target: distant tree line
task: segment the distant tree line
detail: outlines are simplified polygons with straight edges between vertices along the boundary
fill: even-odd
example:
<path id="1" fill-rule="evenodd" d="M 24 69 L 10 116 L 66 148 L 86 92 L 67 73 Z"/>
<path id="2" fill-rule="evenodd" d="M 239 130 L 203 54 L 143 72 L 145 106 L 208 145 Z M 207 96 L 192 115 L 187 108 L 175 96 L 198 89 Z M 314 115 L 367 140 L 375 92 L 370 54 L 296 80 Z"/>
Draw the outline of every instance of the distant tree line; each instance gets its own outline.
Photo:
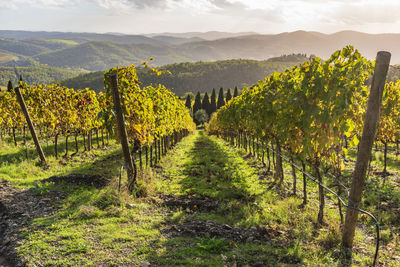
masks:
<path id="1" fill-rule="evenodd" d="M 277 57 L 275 57 L 268 59 L 268 61 L 273 62 L 291 62 L 304 61 L 305 58 L 311 58 L 315 57 L 315 55 L 311 55 L 308 57 L 306 53 L 291 53 L 293 54 L 284 55 Z"/>
<path id="2" fill-rule="evenodd" d="M 178 63 L 164 66 L 159 68 L 161 70 L 167 70 L 172 74 L 166 73 L 158 75 L 148 68 L 138 68 L 137 73 L 144 86 L 155 84 L 162 84 L 173 91 L 177 95 L 182 96 L 189 91 L 198 91 L 203 94 L 211 88 L 234 88 L 236 85 L 241 87 L 253 84 L 263 79 L 276 71 L 281 72 L 297 64 L 302 63 L 308 59 L 304 55 L 287 55 L 262 61 L 237 59 L 212 62 Z M 81 75 L 74 78 L 62 81 L 61 84 L 71 88 L 81 89 L 87 87 L 98 92 L 103 90 L 103 72 L 95 72 Z"/>

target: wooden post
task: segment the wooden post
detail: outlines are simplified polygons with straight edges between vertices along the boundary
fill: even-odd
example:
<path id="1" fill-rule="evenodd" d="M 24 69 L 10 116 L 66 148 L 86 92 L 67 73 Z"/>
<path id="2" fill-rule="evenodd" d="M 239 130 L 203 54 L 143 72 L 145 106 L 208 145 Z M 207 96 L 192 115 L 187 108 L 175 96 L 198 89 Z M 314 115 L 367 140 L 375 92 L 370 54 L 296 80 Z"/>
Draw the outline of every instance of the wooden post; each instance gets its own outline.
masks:
<path id="1" fill-rule="evenodd" d="M 349 206 L 355 208 L 359 208 L 360 203 L 365 182 L 366 173 L 375 136 L 377 125 L 379 121 L 380 109 L 384 87 L 391 56 L 389 52 L 381 51 L 377 54 L 374 73 L 368 103 L 362 136 L 359 146 L 355 168 L 353 174 L 352 183 L 349 198 Z M 345 222 L 342 241 L 344 247 L 352 249 L 355 230 L 357 222 L 358 211 L 348 207 L 346 214 Z"/>
<path id="2" fill-rule="evenodd" d="M 151 144 L 150 147 L 150 167 L 153 167 L 153 144 Z"/>
<path id="3" fill-rule="evenodd" d="M 156 138 L 154 141 L 154 164 L 156 167 L 158 160 L 158 149 L 157 145 L 158 141 Z"/>
<path id="4" fill-rule="evenodd" d="M 140 147 L 138 152 L 139 156 L 139 162 L 140 170 L 142 171 L 143 168 L 142 163 L 142 147 Z"/>
<path id="5" fill-rule="evenodd" d="M 145 152 L 146 156 L 145 154 L 146 158 L 146 169 L 148 166 L 148 148 L 149 148 L 147 144 L 145 147 Z"/>
<path id="6" fill-rule="evenodd" d="M 32 122 L 28 111 L 23 97 L 20 90 L 20 87 L 16 87 L 15 90 L 17 98 L 23 112 L 29 128 L 30 132 L 35 144 L 37 152 L 38 152 L 41 162 L 42 165 L 45 166 L 47 165 L 46 159 L 38 139 Z"/>
<path id="7" fill-rule="evenodd" d="M 128 178 L 128 191 L 132 192 L 136 183 L 136 167 L 134 163 L 134 160 L 131 155 L 129 150 L 129 146 L 126 128 L 125 127 L 124 117 L 122 111 L 120 96 L 118 85 L 118 79 L 116 73 L 111 73 L 109 76 L 111 80 L 111 84 L 112 94 L 116 115 L 120 139 L 122 148 L 127 170 Z"/>

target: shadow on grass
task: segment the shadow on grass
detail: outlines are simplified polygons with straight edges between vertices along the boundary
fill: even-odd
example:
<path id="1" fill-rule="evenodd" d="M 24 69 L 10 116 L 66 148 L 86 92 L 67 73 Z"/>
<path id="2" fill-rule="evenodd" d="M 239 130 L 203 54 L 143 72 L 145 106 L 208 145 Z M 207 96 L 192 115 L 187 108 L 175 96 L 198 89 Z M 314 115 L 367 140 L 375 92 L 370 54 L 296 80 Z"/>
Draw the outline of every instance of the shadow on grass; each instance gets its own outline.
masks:
<path id="1" fill-rule="evenodd" d="M 373 149 L 372 152 L 372 157 L 371 166 L 374 168 L 377 175 L 383 178 L 384 160 L 384 154 L 383 149 L 379 148 L 378 150 Z M 400 169 L 400 156 L 396 155 L 395 151 L 391 150 L 389 150 L 387 154 L 387 174 L 386 179 L 390 179 L 392 175 L 391 170 L 399 171 Z M 357 150 L 355 149 L 349 149 L 349 157 L 355 160 L 357 156 Z"/>
<path id="2" fill-rule="evenodd" d="M 27 159 L 27 153 L 29 159 L 34 159 L 38 158 L 38 154 L 36 150 L 35 146 L 32 140 L 28 139 L 28 143 L 29 147 L 27 148 L 20 141 L 15 148 L 12 142 L 7 142 L 12 149 L 18 149 L 18 151 L 11 153 L 7 153 L 0 156 L 0 161 L 8 164 L 21 162 Z M 50 140 L 49 142 L 44 141 L 41 138 L 40 143 L 43 151 L 46 157 L 52 156 L 55 157 L 55 147 L 54 140 Z M 61 159 L 65 156 L 66 150 L 66 141 L 65 137 L 59 137 L 57 148 L 58 152 L 58 158 Z M 74 136 L 70 136 L 68 140 L 68 156 L 74 155 L 76 146 Z M 99 145 L 102 146 L 102 139 L 100 135 L 98 140 L 94 135 L 92 138 L 93 151 L 99 150 Z M 78 151 L 83 153 L 84 149 L 83 138 L 79 136 L 78 141 Z"/>
<path id="3" fill-rule="evenodd" d="M 300 264 L 301 260 L 291 255 L 290 249 L 275 246 L 271 244 L 239 243 L 229 239 L 219 238 L 215 238 L 207 236 L 199 236 L 195 237 L 182 237 L 170 238 L 161 244 L 157 241 L 156 246 L 162 245 L 164 253 L 157 253 L 157 251 L 151 251 L 146 258 L 148 261 L 156 266 L 282 266 L 283 264 L 294 265 Z"/>
<path id="4" fill-rule="evenodd" d="M 234 199 L 249 200 L 250 192 L 247 191 L 246 184 L 235 183 L 233 178 L 235 169 L 235 166 L 232 166 L 228 155 L 219 144 L 211 139 L 201 131 L 199 138 L 195 141 L 194 146 L 189 153 L 190 163 L 186 165 L 183 172 L 187 177 L 180 181 L 183 189 L 183 193 L 202 195 L 215 198 L 222 201 L 228 201 Z"/>
<path id="5" fill-rule="evenodd" d="M 119 175 L 119 170 L 122 163 L 121 156 L 121 151 L 118 149 L 105 154 L 101 156 L 97 156 L 89 162 L 83 161 L 77 161 L 78 166 L 70 169 L 69 171 L 61 172 L 61 179 L 52 179 L 55 181 L 50 181 L 47 179 L 35 183 L 35 187 L 28 189 L 21 189 L 15 188 L 8 182 L 4 181 L 0 186 L 0 203 L 2 207 L 1 212 L 0 232 L 8 233 L 0 239 L 0 256 L 6 259 L 11 266 L 21 266 L 25 264 L 17 254 L 18 243 L 19 235 L 24 234 L 55 225 L 59 222 L 60 218 L 64 218 L 78 214 L 81 206 L 85 206 L 91 204 L 96 205 L 100 208 L 119 203 L 114 193 L 106 189 L 104 190 L 98 189 L 104 186 L 107 182 L 112 183 L 111 178 Z M 12 161 L 23 152 L 6 155 L 1 155 L 0 160 L 8 159 Z M 71 219 L 81 221 L 79 217 Z"/>
<path id="6" fill-rule="evenodd" d="M 149 206 L 144 215 L 154 217 L 156 213 L 162 214 L 160 220 L 149 224 L 143 217 L 135 215 L 135 203 L 132 211 L 122 211 L 125 215 L 108 209 L 113 206 L 118 206 L 120 200 L 111 187 L 98 190 L 92 187 L 68 185 L 69 186 L 43 184 L 10 197 L 8 203 L 22 203 L 21 212 L 7 212 L 13 219 L 11 224 L 18 223 L 12 228 L 15 235 L 35 233 L 42 233 L 29 238 L 29 245 L 24 247 L 30 259 L 34 258 L 40 263 L 55 255 L 46 251 L 58 245 L 56 255 L 57 260 L 62 258 L 78 265 L 83 265 L 79 258 L 91 257 L 90 253 L 101 253 L 102 251 L 90 251 L 83 242 L 79 248 L 80 242 L 58 235 L 58 231 L 62 231 L 63 227 L 77 229 L 83 228 L 81 241 L 96 243 L 101 243 L 100 235 L 93 240 L 85 239 L 86 230 L 107 227 L 98 221 L 105 216 L 124 219 L 124 223 L 117 223 L 115 232 L 107 233 L 116 236 L 118 231 L 123 231 L 127 223 L 131 223 L 140 228 L 135 232 L 129 232 L 130 236 L 124 236 L 128 242 L 117 240 L 112 246 L 121 244 L 128 247 L 131 252 L 129 260 L 137 264 L 137 258 L 144 259 L 156 265 L 217 266 L 229 265 L 272 266 L 282 264 L 297 264 L 302 261 L 299 255 L 299 244 L 292 244 L 286 235 L 278 238 L 278 231 L 266 231 L 266 227 L 251 229 L 233 226 L 242 224 L 244 219 L 257 211 L 257 195 L 254 190 L 254 184 L 249 184 L 248 176 L 254 176 L 248 169 L 238 171 L 228 152 L 217 142 L 200 132 L 192 148 L 187 155 L 191 161 L 182 170 L 185 176 L 180 182 L 182 187 L 181 194 L 185 194 L 188 198 L 194 197 L 207 198 L 218 201 L 219 205 L 208 209 L 197 207 L 189 212 L 183 211 L 182 220 L 178 222 L 173 220 L 175 210 L 165 207 Z M 119 150 L 99 157 L 91 163 L 84 163 L 61 175 L 66 175 L 82 173 L 87 174 L 96 174 L 111 178 L 118 175 L 122 162 Z M 15 263 L 22 263 L 20 257 L 16 256 L 16 249 L 21 247 L 12 241 L 7 246 L 7 255 L 14 255 Z M 32 212 L 21 198 L 40 203 L 44 201 L 53 205 L 35 205 Z M 160 233 L 144 240 L 140 235 L 147 231 Z M 47 256 L 42 258 L 40 253 L 36 255 L 38 243 L 35 238 L 43 244 L 42 253 Z M 109 257 L 119 257 L 119 252 L 112 252 Z M 47 206 L 54 208 L 45 215 Z M 53 200 L 53 196 L 60 198 L 58 203 Z M 119 262 L 118 259 L 110 259 L 110 262 Z M 61 240 L 51 240 L 54 235 Z M 29 219 L 23 216 L 28 211 Z M 62 245 L 68 241 L 68 245 Z"/>
<path id="7" fill-rule="evenodd" d="M 258 213 L 259 209 L 256 202 L 261 200 L 262 189 L 256 189 L 259 185 L 254 172 L 246 168 L 238 170 L 237 164 L 225 147 L 208 136 L 201 131 L 187 155 L 189 162 L 182 166 L 184 177 L 178 182 L 181 186 L 181 191 L 177 194 L 184 194 L 187 199 L 192 200 L 196 205 L 188 206 L 186 202 L 182 202 L 186 208 L 183 212 L 178 222 L 174 222 L 169 218 L 161 224 L 160 230 L 164 241 L 154 240 L 149 247 L 163 247 L 163 250 L 151 250 L 146 258 L 151 264 L 173 266 L 177 265 L 198 266 L 224 265 L 229 266 L 277 266 L 281 264 L 297 264 L 302 261 L 299 251 L 299 244 L 294 244 L 289 240 L 296 240 L 287 233 L 281 235 L 279 231 L 273 230 L 259 222 L 253 221 L 257 226 L 249 228 L 238 226 L 245 224 L 246 219 Z M 200 198 L 207 199 L 211 204 L 216 201 L 220 204 L 212 209 L 202 208 Z"/>

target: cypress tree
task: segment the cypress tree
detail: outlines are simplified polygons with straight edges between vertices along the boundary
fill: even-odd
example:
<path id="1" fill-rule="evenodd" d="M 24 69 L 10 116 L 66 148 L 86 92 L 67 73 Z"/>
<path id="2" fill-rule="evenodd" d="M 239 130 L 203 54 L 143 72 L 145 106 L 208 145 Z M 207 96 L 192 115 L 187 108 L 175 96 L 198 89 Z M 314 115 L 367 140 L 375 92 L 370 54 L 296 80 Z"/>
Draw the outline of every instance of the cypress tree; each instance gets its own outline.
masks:
<path id="1" fill-rule="evenodd" d="M 216 111 L 217 110 L 216 99 L 216 93 L 214 87 L 213 89 L 210 102 L 210 115 Z"/>
<path id="2" fill-rule="evenodd" d="M 211 113 L 210 104 L 208 93 L 206 92 L 203 98 L 202 105 L 202 109 L 204 109 L 207 113 L 209 117 Z"/>
<path id="3" fill-rule="evenodd" d="M 230 101 L 229 100 L 233 99 L 232 98 L 231 89 L 229 88 L 226 95 L 226 103 Z"/>
<path id="4" fill-rule="evenodd" d="M 11 80 L 8 81 L 7 90 L 9 92 L 13 92 L 13 86 Z"/>
<path id="5" fill-rule="evenodd" d="M 234 98 L 238 96 L 238 91 L 237 86 L 235 86 L 234 93 L 233 98 L 234 96 Z"/>
<path id="6" fill-rule="evenodd" d="M 21 83 L 23 81 L 22 76 L 21 74 L 19 80 Z"/>
<path id="7" fill-rule="evenodd" d="M 196 95 L 195 100 L 193 107 L 193 114 L 195 114 L 198 110 L 202 108 L 201 99 L 200 93 L 199 91 Z"/>
<path id="8" fill-rule="evenodd" d="M 186 98 L 185 106 L 190 110 L 192 109 L 191 102 L 191 98 L 189 94 L 188 94 Z"/>
<path id="9" fill-rule="evenodd" d="M 226 104 L 225 103 L 223 88 L 222 89 L 222 86 L 219 91 L 218 99 L 217 104 L 217 109 L 218 109 Z"/>

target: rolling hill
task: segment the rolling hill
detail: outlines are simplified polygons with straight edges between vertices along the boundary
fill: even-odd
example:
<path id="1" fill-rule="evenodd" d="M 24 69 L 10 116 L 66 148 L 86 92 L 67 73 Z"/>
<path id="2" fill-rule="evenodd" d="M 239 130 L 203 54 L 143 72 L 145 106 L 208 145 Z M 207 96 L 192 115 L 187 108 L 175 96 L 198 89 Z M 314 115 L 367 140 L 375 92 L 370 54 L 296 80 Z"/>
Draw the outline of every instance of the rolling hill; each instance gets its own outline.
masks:
<path id="1" fill-rule="evenodd" d="M 392 63 L 396 64 L 400 63 L 400 49 L 398 45 L 400 42 L 400 34 L 371 34 L 349 31 L 341 32 L 333 34 L 325 34 L 314 32 L 296 31 L 298 32 L 284 33 L 273 35 L 256 35 L 244 36 L 192 43 L 182 45 L 183 49 L 192 50 L 194 49 L 199 50 L 213 49 L 219 53 L 223 53 L 225 57 L 231 57 L 234 55 L 239 58 L 263 59 L 284 54 L 299 53 L 314 54 L 323 58 L 327 58 L 335 51 L 349 45 L 353 45 L 365 56 L 370 59 L 374 59 L 378 51 L 383 50 L 392 52 Z"/>
<path id="2" fill-rule="evenodd" d="M 307 58 L 302 55 L 289 55 L 270 59 L 265 61 L 247 60 L 228 60 L 212 62 L 180 63 L 162 66 L 159 70 L 169 70 L 171 74 L 163 74 L 158 76 L 149 69 L 140 67 L 137 71 L 140 80 L 144 86 L 148 85 L 161 83 L 172 90 L 178 95 L 184 95 L 187 91 L 198 92 L 209 92 L 214 88 L 232 88 L 236 86 L 240 87 L 252 84 L 264 78 L 275 71 L 283 71 L 287 68 L 305 61 Z M 61 84 L 72 88 L 90 88 L 96 91 L 103 91 L 103 72 L 99 71 L 80 75 L 76 77 L 62 81 Z"/>
<path id="3" fill-rule="evenodd" d="M 0 49 L 0 64 L 4 62 L 6 62 L 18 59 L 18 57 L 9 52 L 1 51 Z"/>
<path id="4" fill-rule="evenodd" d="M 197 37 L 186 38 L 182 37 L 177 37 L 165 35 L 158 35 L 152 37 L 153 39 L 158 40 L 162 42 L 174 45 L 178 45 L 187 43 L 198 42 L 204 41 L 204 39 Z"/>
<path id="5" fill-rule="evenodd" d="M 164 36 L 168 36 L 178 38 L 198 38 L 209 41 L 214 40 L 225 38 L 229 38 L 241 36 L 254 35 L 258 33 L 254 32 L 240 32 L 234 33 L 230 32 L 210 31 L 206 32 L 194 32 L 174 33 L 168 32 L 162 33 L 158 33 L 146 34 L 146 36 L 152 37 L 161 35 Z"/>
<path id="6" fill-rule="evenodd" d="M 0 86 L 6 86 L 10 79 L 13 83 L 15 85 L 19 79 L 19 76 L 22 75 L 24 81 L 29 84 L 36 83 L 50 83 L 74 77 L 83 72 L 75 70 L 69 70 L 51 67 L 46 66 L 34 67 L 0 67 Z"/>
<path id="7" fill-rule="evenodd" d="M 95 42 L 90 42 L 91 49 L 87 50 L 88 43 L 83 44 L 67 49 L 44 54 L 35 57 L 39 62 L 53 66 L 74 68 L 78 67 L 93 71 L 98 70 L 104 70 L 108 67 L 118 65 L 137 64 L 151 57 L 155 57 L 157 66 L 179 62 L 209 61 L 235 59 L 248 59 L 263 60 L 285 54 L 298 53 L 313 54 L 325 58 L 329 57 L 334 51 L 350 44 L 359 49 L 362 54 L 373 60 L 378 50 L 387 50 L 393 52 L 392 63 L 400 62 L 400 53 L 396 54 L 397 46 L 400 41 L 400 34 L 376 35 L 352 32 L 343 32 L 330 35 L 320 33 L 299 31 L 274 35 L 255 35 L 241 36 L 208 41 L 191 42 L 166 46 L 161 44 L 156 46 L 147 44 L 115 44 Z M 166 42 L 180 42 L 180 39 L 161 37 Z M 86 62 L 76 64 L 75 58 L 82 61 L 87 58 Z"/>
<path id="8" fill-rule="evenodd" d="M 180 55 L 173 49 L 166 46 L 140 45 L 126 44 L 118 45 L 113 43 L 93 41 L 61 50 L 59 50 L 35 56 L 34 59 L 43 64 L 56 67 L 64 67 L 76 69 L 84 69 L 92 71 L 103 70 L 116 66 L 135 64 L 141 64 L 141 62 L 147 60 L 151 57 L 156 57 L 157 66 L 173 62 L 190 60 L 190 58 Z"/>
<path id="9" fill-rule="evenodd" d="M 332 34 L 325 34 L 317 32 L 300 31 L 266 35 L 250 33 L 224 33 L 218 32 L 196 33 L 173 33 L 141 35 L 128 35 L 112 33 L 105 34 L 87 33 L 37 32 L 11 31 L 0 31 L 0 51 L 19 57 L 16 61 L 1 61 L 0 65 L 11 66 L 30 66 L 39 64 L 62 68 L 83 69 L 90 71 L 101 71 L 119 65 L 139 64 L 151 57 L 155 58 L 154 65 L 159 66 L 182 62 L 213 61 L 235 59 L 245 59 L 264 60 L 286 54 L 298 53 L 310 55 L 314 54 L 324 59 L 328 57 L 335 51 L 347 45 L 354 45 L 366 58 L 373 59 L 379 50 L 386 50 L 392 52 L 392 64 L 400 64 L 400 34 L 369 34 L 351 31 L 345 31 Z"/>
<path id="10" fill-rule="evenodd" d="M 1 50 L 21 55 L 28 56 L 32 56 L 50 51 L 50 50 L 42 46 L 31 43 L 28 43 L 15 40 L 7 39 L 0 39 L 0 50 Z"/>
<path id="11" fill-rule="evenodd" d="M 146 36 L 140 35 L 128 35 L 110 34 L 88 33 L 61 32 L 41 32 L 19 31 L 14 31 L 0 30 L 0 37 L 11 39 L 20 40 L 34 39 L 57 40 L 66 40 L 73 41 L 77 43 L 83 43 L 92 41 L 96 41 L 109 42 L 119 44 L 149 44 L 156 45 L 160 44 L 160 41 Z"/>
<path id="12" fill-rule="evenodd" d="M 48 39 L 30 38 L 32 39 L 28 39 L 20 40 L 20 42 L 28 44 L 32 44 L 44 47 L 50 50 L 56 50 L 68 48 L 78 44 L 78 43 L 72 40 L 54 39 Z"/>

